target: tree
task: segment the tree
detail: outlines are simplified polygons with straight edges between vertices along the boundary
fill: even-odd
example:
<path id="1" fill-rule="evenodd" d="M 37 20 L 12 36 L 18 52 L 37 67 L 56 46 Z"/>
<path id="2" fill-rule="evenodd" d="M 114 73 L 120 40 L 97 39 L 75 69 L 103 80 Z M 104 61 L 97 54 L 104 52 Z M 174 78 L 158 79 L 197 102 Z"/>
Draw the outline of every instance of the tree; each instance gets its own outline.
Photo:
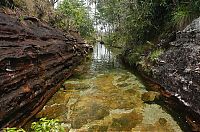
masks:
<path id="1" fill-rule="evenodd" d="M 92 36 L 92 35 L 94 31 L 93 22 L 89 15 L 87 14 L 89 14 L 88 10 L 83 1 L 79 0 L 64 0 L 58 7 L 58 11 L 60 11 L 63 15 L 63 19 L 61 21 L 62 25 L 67 25 L 64 27 L 68 30 L 72 29 L 73 30 L 75 29 L 81 32 L 79 33 L 84 37 Z"/>

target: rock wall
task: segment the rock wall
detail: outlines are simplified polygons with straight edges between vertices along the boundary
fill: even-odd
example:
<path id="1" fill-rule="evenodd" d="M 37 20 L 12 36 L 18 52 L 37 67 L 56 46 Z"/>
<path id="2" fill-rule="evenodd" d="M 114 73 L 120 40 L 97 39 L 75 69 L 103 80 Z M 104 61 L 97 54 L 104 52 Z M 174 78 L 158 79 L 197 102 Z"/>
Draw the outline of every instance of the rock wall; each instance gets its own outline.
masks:
<path id="1" fill-rule="evenodd" d="M 50 27 L 40 22 L 37 18 L 29 17 L 18 18 L 14 15 L 8 15 L 4 13 L 0 12 L 0 128 L 7 127 L 17 126 L 21 126 L 40 110 L 46 102 L 57 90 L 59 86 L 63 79 L 65 79 L 71 75 L 74 68 L 80 63 L 91 48 L 82 41 L 76 39 L 78 34 L 74 37 L 70 34 L 66 34 L 56 29 Z"/>
<path id="2" fill-rule="evenodd" d="M 186 114 L 191 114 L 192 118 L 191 120 L 187 120 L 189 123 L 193 125 L 193 131 L 200 131 L 200 18 L 199 18 L 195 20 L 188 26 L 182 31 L 177 33 L 176 38 L 176 40 L 170 43 L 171 47 L 171 48 L 164 53 L 158 60 L 156 64 L 153 68 L 153 75 L 159 84 L 161 84 L 164 89 L 169 93 L 170 93 L 170 96 L 175 98 L 182 103 L 188 113 Z M 183 109 L 179 111 L 186 111 Z"/>

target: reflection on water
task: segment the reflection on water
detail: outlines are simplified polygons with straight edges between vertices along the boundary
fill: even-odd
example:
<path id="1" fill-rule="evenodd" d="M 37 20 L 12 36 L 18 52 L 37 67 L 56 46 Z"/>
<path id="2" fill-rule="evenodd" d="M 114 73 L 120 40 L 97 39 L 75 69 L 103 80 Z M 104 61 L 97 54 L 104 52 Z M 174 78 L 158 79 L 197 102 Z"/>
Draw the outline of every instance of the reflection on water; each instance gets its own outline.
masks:
<path id="1" fill-rule="evenodd" d="M 140 132 L 138 131 L 147 132 L 180 132 L 181 130 L 177 123 L 173 119 L 170 115 L 163 110 L 159 105 L 153 103 L 151 104 L 147 104 L 142 100 L 153 100 L 158 95 L 152 92 L 150 93 L 147 92 L 145 86 L 138 79 L 135 75 L 126 70 L 121 66 L 116 58 L 116 55 L 108 48 L 101 44 L 97 44 L 94 48 L 91 61 L 89 64 L 87 63 L 81 66 L 78 73 L 82 75 L 76 76 L 68 80 L 63 84 L 63 88 L 60 89 L 46 105 L 41 112 L 36 115 L 37 118 L 45 117 L 50 118 L 56 118 L 60 120 L 63 124 L 65 126 L 66 130 L 71 132 L 76 131 L 81 131 L 85 132 L 90 131 L 127 131 Z M 83 71 L 84 75 L 80 72 Z"/>
<path id="2" fill-rule="evenodd" d="M 103 61 L 108 62 L 110 62 L 113 57 L 113 56 L 110 50 L 108 49 L 103 45 L 99 43 L 96 45 L 95 45 L 93 53 L 93 59 L 94 59 L 99 62 Z"/>
<path id="3" fill-rule="evenodd" d="M 90 71 L 95 73 L 96 72 L 104 72 L 111 69 L 122 67 L 118 61 L 117 62 L 116 55 L 114 55 L 111 51 L 111 49 L 106 48 L 105 45 L 103 45 L 99 43 L 97 43 L 94 47 L 94 49 L 92 57 L 92 63 L 90 67 Z"/>

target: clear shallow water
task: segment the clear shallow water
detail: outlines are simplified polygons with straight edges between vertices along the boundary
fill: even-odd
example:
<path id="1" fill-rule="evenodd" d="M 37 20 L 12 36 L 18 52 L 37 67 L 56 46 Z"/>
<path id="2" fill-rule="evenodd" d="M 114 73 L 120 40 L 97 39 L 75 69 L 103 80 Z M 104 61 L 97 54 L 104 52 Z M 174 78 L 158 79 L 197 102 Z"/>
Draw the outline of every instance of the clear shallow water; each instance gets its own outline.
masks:
<path id="1" fill-rule="evenodd" d="M 131 131 L 136 132 L 140 131 L 157 132 L 177 132 L 182 131 L 178 125 L 169 114 L 164 111 L 159 105 L 155 104 L 147 104 L 142 101 L 142 94 L 147 92 L 145 86 L 139 80 L 136 76 L 123 68 L 120 64 L 116 58 L 116 55 L 103 45 L 99 44 L 96 44 L 92 55 L 91 60 L 80 66 L 76 69 L 75 75 L 64 83 L 62 87 L 45 106 L 42 111 L 37 114 L 36 118 L 44 117 L 51 118 L 55 118 L 61 120 L 67 131 Z"/>

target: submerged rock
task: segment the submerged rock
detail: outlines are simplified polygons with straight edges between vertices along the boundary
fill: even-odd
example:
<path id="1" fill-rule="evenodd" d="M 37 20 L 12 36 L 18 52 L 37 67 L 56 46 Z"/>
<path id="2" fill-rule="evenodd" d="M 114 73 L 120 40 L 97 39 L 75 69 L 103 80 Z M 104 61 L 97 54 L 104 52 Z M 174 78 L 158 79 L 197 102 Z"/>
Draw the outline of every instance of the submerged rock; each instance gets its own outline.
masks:
<path id="1" fill-rule="evenodd" d="M 152 91 L 148 91 L 150 92 L 147 92 L 143 94 L 142 95 L 142 100 L 145 102 L 151 102 L 159 99 L 160 93 Z"/>
<path id="2" fill-rule="evenodd" d="M 192 116 L 194 120 L 193 122 L 197 124 L 195 129 L 193 130 L 200 131 L 200 18 L 199 18 L 195 20 L 188 26 L 182 31 L 177 33 L 176 41 L 169 43 L 173 46 L 163 54 L 159 59 L 159 60 L 152 70 L 153 72 L 154 78 L 166 89 L 164 90 L 171 94 L 172 97 L 178 99 L 181 103 L 186 109 L 188 115 Z M 161 62 L 165 62 L 166 63 L 161 63 Z"/>
<path id="3" fill-rule="evenodd" d="M 0 12 L 0 128 L 5 127 L 20 126 L 24 124 L 28 119 L 37 113 L 52 95 L 56 92 L 59 87 L 60 82 L 71 75 L 74 68 L 76 66 L 80 63 L 87 53 L 92 47 L 87 46 L 82 39 L 76 39 L 81 37 L 76 33 L 72 35 L 68 34 L 67 35 L 57 29 L 52 28 L 39 21 L 37 18 L 23 17 L 27 19 L 22 20 L 13 15 L 8 15 Z M 76 34 L 75 38 L 72 36 Z"/>
<path id="4" fill-rule="evenodd" d="M 142 115 L 134 112 L 133 112 L 126 114 L 122 114 L 120 118 L 113 118 L 110 130 L 108 131 L 131 131 L 131 129 L 135 127 L 137 124 L 141 123 L 143 118 Z"/>

